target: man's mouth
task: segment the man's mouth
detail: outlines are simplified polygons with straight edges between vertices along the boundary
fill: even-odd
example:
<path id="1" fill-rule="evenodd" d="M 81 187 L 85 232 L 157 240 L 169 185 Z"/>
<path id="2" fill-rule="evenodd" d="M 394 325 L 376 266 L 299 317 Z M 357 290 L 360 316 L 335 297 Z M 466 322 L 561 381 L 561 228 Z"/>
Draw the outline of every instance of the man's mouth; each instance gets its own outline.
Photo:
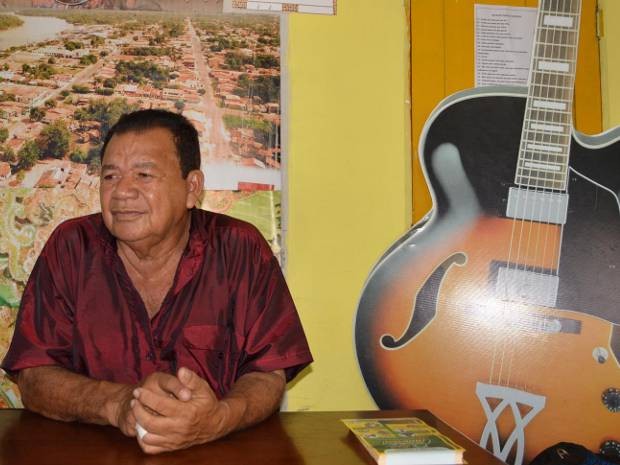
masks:
<path id="1" fill-rule="evenodd" d="M 129 221 L 135 219 L 144 213 L 142 211 L 132 210 L 112 210 L 111 212 L 114 218 L 121 221 Z"/>

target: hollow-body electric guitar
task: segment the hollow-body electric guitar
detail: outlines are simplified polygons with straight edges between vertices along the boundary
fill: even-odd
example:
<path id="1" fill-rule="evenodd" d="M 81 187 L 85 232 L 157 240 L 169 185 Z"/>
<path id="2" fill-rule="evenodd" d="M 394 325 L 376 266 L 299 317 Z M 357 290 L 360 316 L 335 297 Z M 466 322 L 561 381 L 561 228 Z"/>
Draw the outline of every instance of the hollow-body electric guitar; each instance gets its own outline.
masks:
<path id="1" fill-rule="evenodd" d="M 520 465 L 548 446 L 561 441 L 577 442 L 593 450 L 620 448 L 620 128 L 595 136 L 582 135 L 572 128 L 572 108 L 581 0 L 540 0 L 529 88 L 480 88 L 453 95 L 442 102 L 427 121 L 421 137 L 420 154 L 433 199 L 433 210 L 385 253 L 373 269 L 364 287 L 356 315 L 355 341 L 360 368 L 372 396 L 380 408 L 427 408 L 505 460 Z"/>

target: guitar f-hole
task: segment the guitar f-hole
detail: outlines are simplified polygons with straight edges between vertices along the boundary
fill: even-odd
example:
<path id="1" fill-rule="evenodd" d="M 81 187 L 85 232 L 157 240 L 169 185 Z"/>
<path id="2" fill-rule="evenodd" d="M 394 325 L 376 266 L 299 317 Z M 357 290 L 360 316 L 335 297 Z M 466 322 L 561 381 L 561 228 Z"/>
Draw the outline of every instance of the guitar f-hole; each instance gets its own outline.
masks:
<path id="1" fill-rule="evenodd" d="M 391 335 L 387 334 L 382 336 L 380 340 L 381 345 L 384 349 L 391 350 L 396 350 L 402 348 L 408 343 L 430 323 L 436 317 L 437 300 L 442 281 L 451 266 L 454 265 L 463 266 L 467 260 L 466 254 L 459 252 L 452 255 L 439 265 L 423 285 L 415 298 L 410 323 L 402 336 L 397 340 Z"/>

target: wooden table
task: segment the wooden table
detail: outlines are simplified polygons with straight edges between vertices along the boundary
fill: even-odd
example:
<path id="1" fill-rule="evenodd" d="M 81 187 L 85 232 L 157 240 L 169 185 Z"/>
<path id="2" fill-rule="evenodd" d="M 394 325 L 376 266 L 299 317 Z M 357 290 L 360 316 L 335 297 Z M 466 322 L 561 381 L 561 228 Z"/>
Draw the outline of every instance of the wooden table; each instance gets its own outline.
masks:
<path id="1" fill-rule="evenodd" d="M 214 443 L 198 446 L 185 450 L 153 456 L 149 456 L 143 453 L 134 439 L 123 436 L 120 431 L 112 427 L 56 422 L 24 410 L 0 410 L 0 465 L 206 465 L 374 465 L 374 461 L 356 439 L 339 420 L 345 418 L 417 416 L 447 435 L 466 449 L 465 458 L 469 465 L 504 465 L 501 461 L 436 418 L 427 411 L 313 412 L 284 412 L 275 415 L 256 427 L 233 434 Z"/>

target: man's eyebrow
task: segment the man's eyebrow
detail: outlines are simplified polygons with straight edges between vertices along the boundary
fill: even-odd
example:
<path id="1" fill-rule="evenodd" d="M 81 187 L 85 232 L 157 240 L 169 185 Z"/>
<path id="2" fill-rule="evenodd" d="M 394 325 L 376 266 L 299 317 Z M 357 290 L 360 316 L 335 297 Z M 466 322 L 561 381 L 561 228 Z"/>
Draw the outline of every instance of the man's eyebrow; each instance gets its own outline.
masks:
<path id="1" fill-rule="evenodd" d="M 153 162 L 147 161 L 146 162 L 142 162 L 136 163 L 131 166 L 131 168 L 153 168 L 157 167 L 157 164 Z"/>
<path id="2" fill-rule="evenodd" d="M 131 168 L 132 169 L 156 168 L 158 165 L 153 162 L 139 162 L 132 165 Z M 119 169 L 119 166 L 114 164 L 105 164 L 100 168 L 103 170 L 110 170 Z"/>

